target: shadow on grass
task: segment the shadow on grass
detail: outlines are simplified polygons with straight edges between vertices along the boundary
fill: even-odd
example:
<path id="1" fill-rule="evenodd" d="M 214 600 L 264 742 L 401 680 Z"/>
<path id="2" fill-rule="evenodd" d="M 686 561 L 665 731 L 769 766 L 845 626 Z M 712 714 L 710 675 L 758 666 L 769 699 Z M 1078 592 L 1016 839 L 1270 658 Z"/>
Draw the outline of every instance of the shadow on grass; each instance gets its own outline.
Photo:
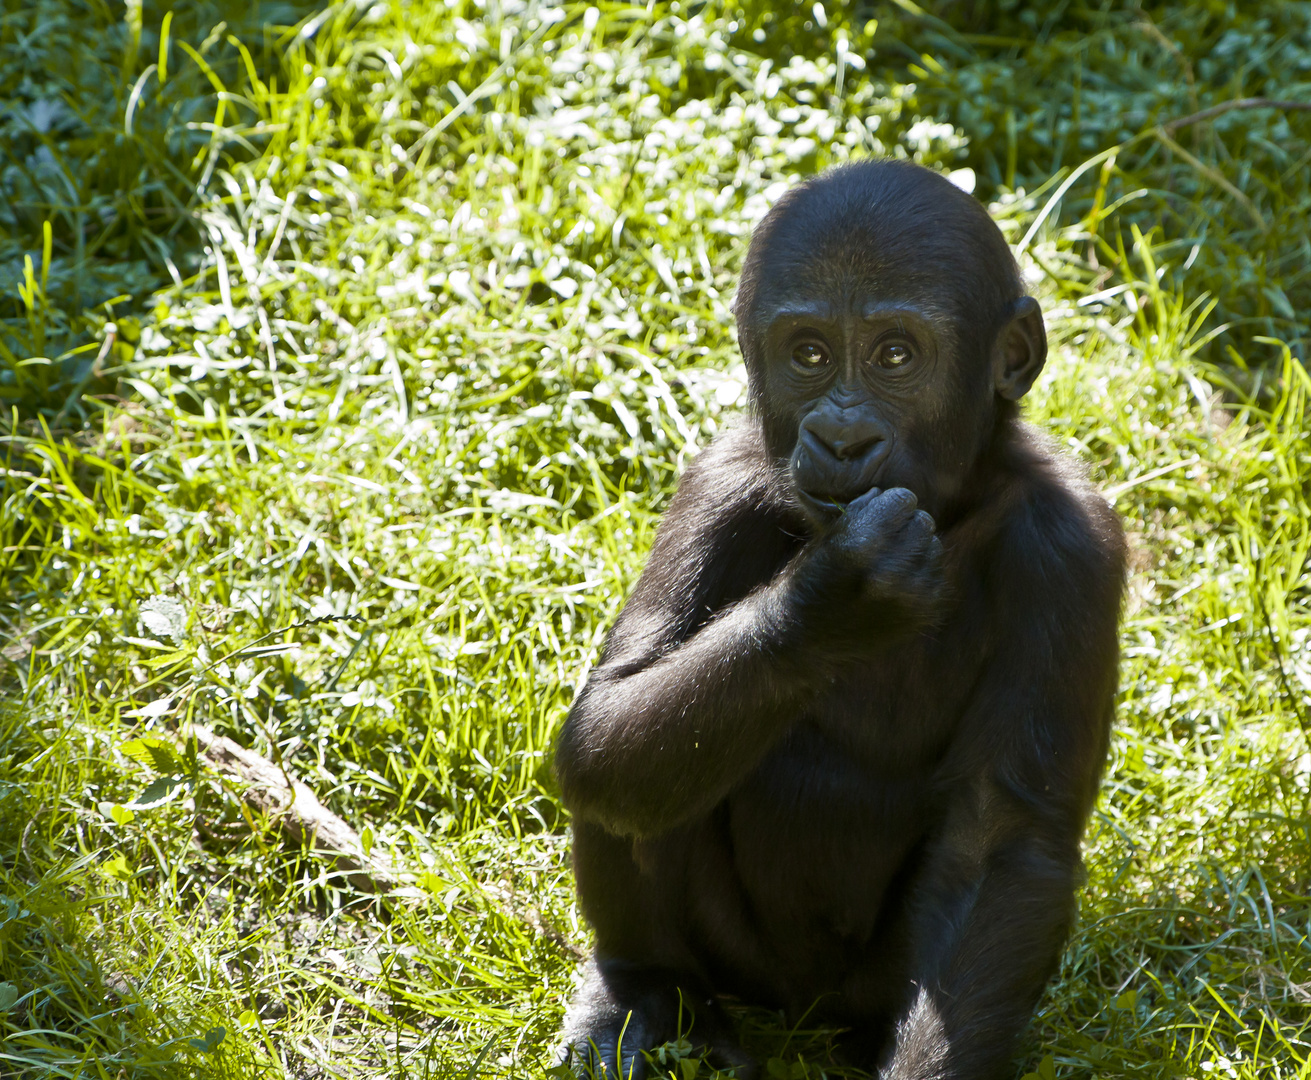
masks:
<path id="1" fill-rule="evenodd" d="M 36 0 L 6 6 L 0 17 L 0 386 L 0 401 L 27 414 L 68 412 L 87 389 L 113 389 L 97 377 L 104 366 L 131 358 L 141 333 L 138 315 L 154 291 L 170 282 L 180 283 L 196 271 L 202 242 L 194 211 L 217 164 L 258 154 L 250 138 L 234 136 L 231 127 L 250 113 L 241 103 L 251 74 L 265 77 L 279 70 L 279 42 L 320 5 L 299 0 L 186 0 L 178 4 L 110 5 L 88 0 Z"/>

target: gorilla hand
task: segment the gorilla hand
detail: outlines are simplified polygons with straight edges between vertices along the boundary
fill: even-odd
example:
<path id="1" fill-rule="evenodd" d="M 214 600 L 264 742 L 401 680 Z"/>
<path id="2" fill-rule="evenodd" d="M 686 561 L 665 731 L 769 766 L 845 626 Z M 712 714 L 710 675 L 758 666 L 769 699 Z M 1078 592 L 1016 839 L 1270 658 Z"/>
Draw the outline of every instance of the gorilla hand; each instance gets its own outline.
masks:
<path id="1" fill-rule="evenodd" d="M 847 605 L 859 627 L 877 631 L 893 621 L 902 630 L 907 621 L 929 624 L 939 612 L 945 593 L 942 547 L 931 515 L 918 509 L 916 496 L 906 488 L 893 488 L 883 492 L 876 488 L 854 499 L 807 554 L 797 574 L 805 600 L 816 601 L 827 617 L 832 617 L 834 601 Z M 836 628 L 847 634 L 854 628 L 840 620 Z"/>

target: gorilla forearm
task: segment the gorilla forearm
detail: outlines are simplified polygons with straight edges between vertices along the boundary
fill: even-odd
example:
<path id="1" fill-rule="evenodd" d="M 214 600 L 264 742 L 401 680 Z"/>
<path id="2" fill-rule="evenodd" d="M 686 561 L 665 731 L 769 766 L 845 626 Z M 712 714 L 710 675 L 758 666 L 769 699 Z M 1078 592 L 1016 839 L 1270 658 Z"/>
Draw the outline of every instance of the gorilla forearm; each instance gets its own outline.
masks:
<path id="1" fill-rule="evenodd" d="M 606 659 L 592 674 L 571 711 L 557 747 L 556 766 L 564 798 L 574 813 L 602 823 L 616 833 L 641 835 L 668 829 L 707 812 L 757 764 L 796 714 L 817 670 L 804 662 L 799 605 L 792 576 L 788 573 L 722 610 L 687 639 L 666 649 Z"/>
<path id="2" fill-rule="evenodd" d="M 1009 1071 L 1014 1044 L 1057 963 L 1071 922 L 1079 862 L 1076 850 L 1063 859 L 1035 850 L 1033 844 L 1022 844 L 995 857 L 960 914 L 960 930 L 929 970 L 917 972 L 915 996 L 898 1028 L 893 1058 L 880 1076 L 884 1080 L 987 1080 Z"/>

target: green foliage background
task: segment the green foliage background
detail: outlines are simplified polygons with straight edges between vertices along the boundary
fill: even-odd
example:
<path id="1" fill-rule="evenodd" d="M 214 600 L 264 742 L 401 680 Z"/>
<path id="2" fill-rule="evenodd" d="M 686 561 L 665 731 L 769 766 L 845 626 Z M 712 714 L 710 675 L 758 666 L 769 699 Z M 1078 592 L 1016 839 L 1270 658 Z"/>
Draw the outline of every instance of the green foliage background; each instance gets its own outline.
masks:
<path id="1" fill-rule="evenodd" d="M 1311 102 L 1311 4 L 1173 5 L 1131 11 L 1072 3 L 824 6 L 357 2 L 317 6 L 6 1 L 0 23 L 0 392 L 5 398 L 0 607 L 0 1076 L 541 1076 L 586 933 L 571 898 L 565 826 L 548 766 L 551 738 L 638 569 L 682 463 L 744 400 L 728 307 L 750 228 L 785 186 L 829 163 L 891 153 L 972 178 L 1016 248 L 1047 316 L 1054 351 L 1028 415 L 1092 470 L 1135 538 L 1119 720 L 1103 796 L 1090 830 L 1080 926 L 1016 1061 L 1017 1076 L 1311 1076 L 1311 901 L 1307 430 L 1308 112 L 1254 107 L 1171 129 L 1170 122 L 1245 96 Z M 401 887 L 377 897 L 287 833 L 195 755 L 197 725 L 250 745 L 302 781 L 401 869 Z M 746 1011 L 743 1033 L 774 1076 L 857 1075 L 829 1058 L 827 1036 Z M 682 1080 L 712 1071 L 674 1044 L 659 1067 Z"/>

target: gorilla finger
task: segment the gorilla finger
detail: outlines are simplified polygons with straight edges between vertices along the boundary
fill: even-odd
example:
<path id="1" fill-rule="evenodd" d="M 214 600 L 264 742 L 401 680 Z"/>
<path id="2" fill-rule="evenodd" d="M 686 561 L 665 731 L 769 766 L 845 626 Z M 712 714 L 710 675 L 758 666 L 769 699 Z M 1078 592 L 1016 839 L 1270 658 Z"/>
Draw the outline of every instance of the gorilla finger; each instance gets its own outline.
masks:
<path id="1" fill-rule="evenodd" d="M 848 515 L 842 522 L 842 534 L 864 549 L 873 544 L 875 550 L 891 542 L 895 543 L 914 513 L 914 496 L 903 489 L 894 489 L 864 504 L 859 511 Z"/>
<path id="2" fill-rule="evenodd" d="M 567 1049 L 563 1063 L 567 1065 L 576 1080 L 608 1080 L 615 1075 L 615 1066 L 617 1058 L 613 1044 L 602 1038 L 600 1045 L 592 1039 L 574 1044 Z"/>
<path id="3" fill-rule="evenodd" d="M 858 512 L 867 506 L 881 495 L 882 489 L 875 487 L 871 487 L 870 489 L 853 499 L 847 504 L 846 513 Z"/>
<path id="4" fill-rule="evenodd" d="M 564 1060 L 578 1080 L 642 1080 L 646 1075 L 646 1061 L 640 1048 L 645 1044 L 640 1027 L 635 1033 L 630 1027 L 621 1032 L 613 1030 L 602 1031 L 572 1044 L 565 1053 Z"/>
<path id="5" fill-rule="evenodd" d="M 917 528 L 917 534 L 915 538 L 917 550 L 917 561 L 920 565 L 935 569 L 940 568 L 944 556 L 942 543 L 936 535 L 931 533 L 920 533 Z"/>
<path id="6" fill-rule="evenodd" d="M 875 499 L 866 504 L 868 514 L 891 526 L 907 520 L 913 516 L 919 503 L 914 493 L 905 488 L 892 488 L 885 491 Z"/>
<path id="7" fill-rule="evenodd" d="M 574 1076 L 579 1080 L 643 1080 L 646 1075 L 646 1059 L 639 1050 L 622 1050 L 612 1044 L 601 1050 L 594 1043 L 583 1049 L 577 1049 L 570 1064 Z"/>
<path id="8" fill-rule="evenodd" d="M 624 1050 L 622 1057 L 621 1071 L 613 1075 L 615 1080 L 645 1080 L 647 1073 L 647 1057 L 643 1051 L 635 1049 L 631 1051 Z"/>
<path id="9" fill-rule="evenodd" d="M 920 547 L 926 546 L 930 540 L 936 538 L 935 523 L 930 515 L 923 511 L 916 511 L 899 525 L 898 532 L 899 544 Z"/>
<path id="10" fill-rule="evenodd" d="M 943 572 L 944 554 L 941 542 L 935 536 L 930 539 L 923 556 L 922 565 L 924 572 L 936 582 L 941 583 L 943 579 Z"/>

